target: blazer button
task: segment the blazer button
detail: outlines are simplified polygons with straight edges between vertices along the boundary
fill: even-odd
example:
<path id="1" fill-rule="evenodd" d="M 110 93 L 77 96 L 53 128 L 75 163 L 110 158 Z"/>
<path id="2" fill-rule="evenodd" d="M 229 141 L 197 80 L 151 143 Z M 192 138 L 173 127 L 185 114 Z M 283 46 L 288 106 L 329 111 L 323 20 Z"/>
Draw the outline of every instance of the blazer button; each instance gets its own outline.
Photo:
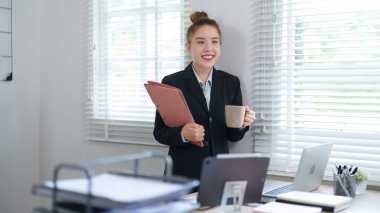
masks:
<path id="1" fill-rule="evenodd" d="M 209 141 L 205 140 L 207 141 L 203 141 L 204 146 L 208 146 L 209 145 Z"/>
<path id="2" fill-rule="evenodd" d="M 209 121 L 210 122 L 212 122 L 212 118 L 210 116 Z"/>

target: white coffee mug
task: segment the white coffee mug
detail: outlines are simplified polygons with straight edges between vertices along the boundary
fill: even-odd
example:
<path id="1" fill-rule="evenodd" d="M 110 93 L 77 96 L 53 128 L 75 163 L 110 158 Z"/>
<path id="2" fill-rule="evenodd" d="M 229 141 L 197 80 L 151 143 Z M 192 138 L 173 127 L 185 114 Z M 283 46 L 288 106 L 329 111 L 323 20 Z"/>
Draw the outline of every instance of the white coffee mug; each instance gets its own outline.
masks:
<path id="1" fill-rule="evenodd" d="M 243 124 L 244 120 L 245 112 L 245 106 L 227 105 L 225 105 L 225 115 L 226 123 L 227 127 L 234 128 L 241 128 Z"/>

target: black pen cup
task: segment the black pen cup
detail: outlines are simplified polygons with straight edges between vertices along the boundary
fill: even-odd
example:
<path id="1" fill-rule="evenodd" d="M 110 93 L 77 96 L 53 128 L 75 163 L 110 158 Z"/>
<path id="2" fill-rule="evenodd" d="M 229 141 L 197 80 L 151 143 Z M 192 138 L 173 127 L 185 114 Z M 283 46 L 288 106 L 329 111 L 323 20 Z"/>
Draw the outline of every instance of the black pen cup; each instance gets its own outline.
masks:
<path id="1" fill-rule="evenodd" d="M 334 183 L 333 191 L 334 195 L 337 195 L 351 197 L 355 197 L 356 195 L 356 175 L 350 174 L 335 174 L 333 175 L 334 181 L 333 179 Z"/>

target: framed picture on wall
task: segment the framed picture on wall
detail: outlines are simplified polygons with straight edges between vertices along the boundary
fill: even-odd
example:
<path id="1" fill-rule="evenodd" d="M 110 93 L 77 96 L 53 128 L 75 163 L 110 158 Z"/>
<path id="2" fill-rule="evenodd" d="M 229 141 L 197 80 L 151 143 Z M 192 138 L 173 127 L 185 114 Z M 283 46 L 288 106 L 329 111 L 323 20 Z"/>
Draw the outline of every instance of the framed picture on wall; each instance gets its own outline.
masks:
<path id="1" fill-rule="evenodd" d="M 13 79 L 12 66 L 12 58 L 13 60 L 12 51 L 12 0 L 0 0 L 0 81 L 10 81 Z"/>

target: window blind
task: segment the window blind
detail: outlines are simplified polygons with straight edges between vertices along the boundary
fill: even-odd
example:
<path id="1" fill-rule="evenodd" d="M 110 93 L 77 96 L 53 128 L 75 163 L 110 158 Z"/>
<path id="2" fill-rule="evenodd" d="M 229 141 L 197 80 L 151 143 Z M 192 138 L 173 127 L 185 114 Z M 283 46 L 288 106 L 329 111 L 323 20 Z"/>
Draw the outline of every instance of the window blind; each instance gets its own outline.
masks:
<path id="1" fill-rule="evenodd" d="M 375 184 L 380 184 L 380 108 L 380 2 L 375 0 L 261 0 L 255 0 L 252 7 L 254 16 L 252 40 L 254 53 L 252 58 L 254 81 L 253 91 L 254 96 L 253 103 L 258 118 L 255 124 L 255 151 L 269 154 L 271 158 L 270 170 L 292 172 L 297 168 L 302 150 L 306 146 L 329 142 L 335 143 L 325 175 L 332 175 L 331 168 L 336 164 L 354 165 L 366 170 L 369 174 L 369 179 Z"/>
<path id="2" fill-rule="evenodd" d="M 151 144 L 155 144 L 152 133 L 155 114 L 155 108 L 144 88 L 144 84 L 149 80 L 160 81 L 165 75 L 184 69 L 186 56 L 185 45 L 185 29 L 188 25 L 190 7 L 188 0 L 92 0 L 91 46 L 90 53 L 91 62 L 89 66 L 88 91 L 88 99 L 86 109 L 86 114 L 88 126 L 88 135 L 90 140 Z"/>

